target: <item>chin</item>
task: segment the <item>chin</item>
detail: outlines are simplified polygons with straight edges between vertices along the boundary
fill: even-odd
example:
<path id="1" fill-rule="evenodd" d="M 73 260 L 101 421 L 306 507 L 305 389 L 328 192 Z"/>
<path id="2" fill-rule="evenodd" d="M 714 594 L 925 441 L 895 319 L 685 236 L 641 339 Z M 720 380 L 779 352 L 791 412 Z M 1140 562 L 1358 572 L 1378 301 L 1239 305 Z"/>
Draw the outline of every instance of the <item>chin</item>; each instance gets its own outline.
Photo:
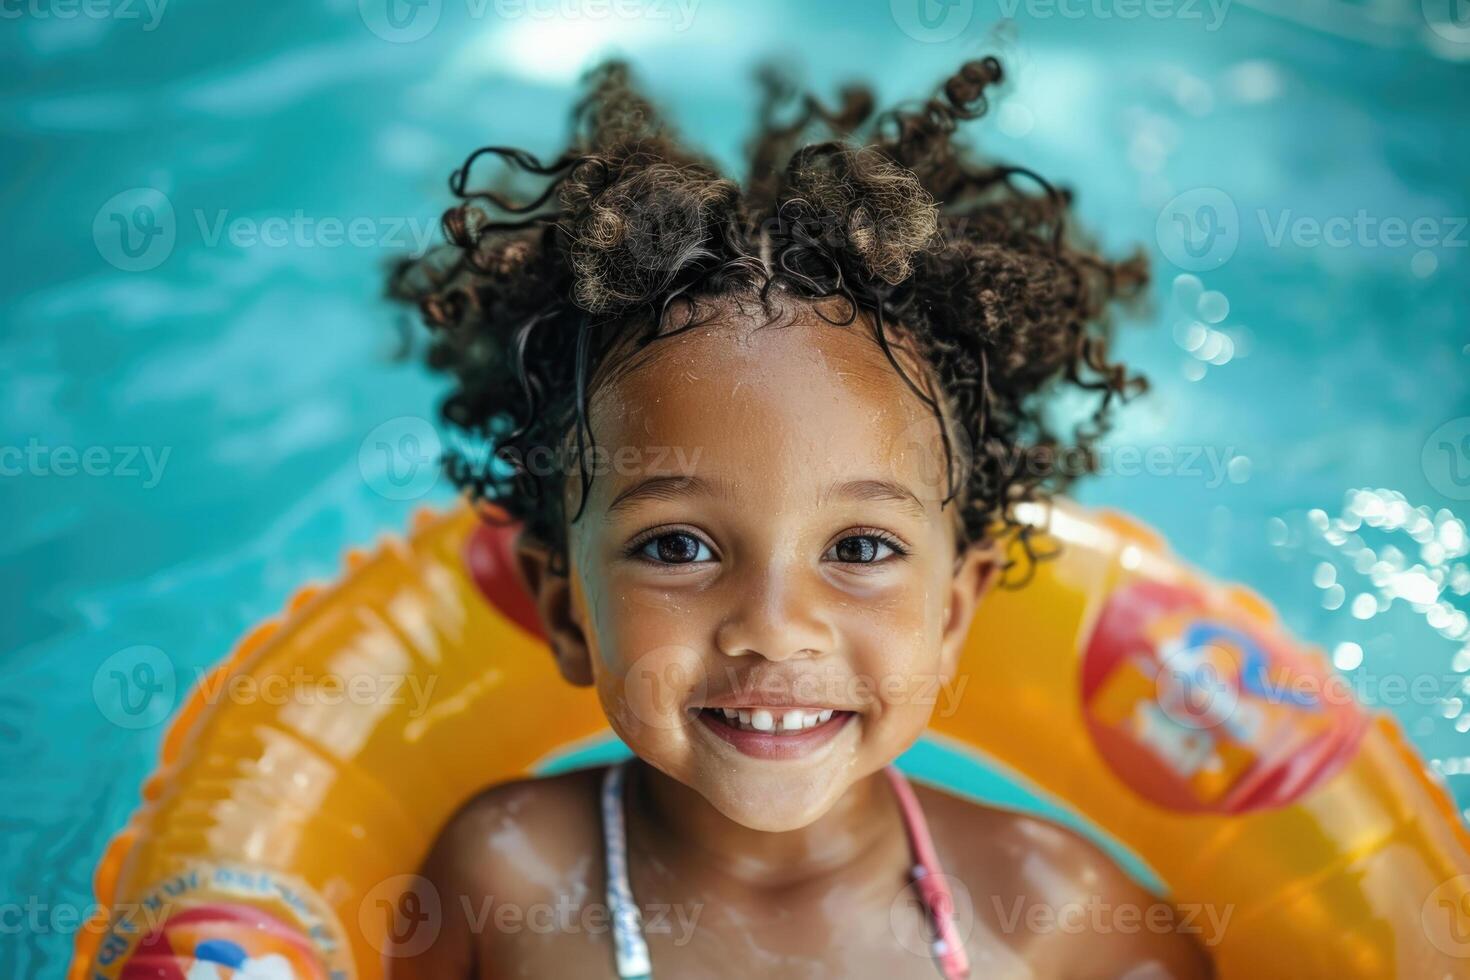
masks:
<path id="1" fill-rule="evenodd" d="M 814 717 L 812 727 L 789 735 L 733 731 L 725 719 L 706 717 L 692 717 L 686 783 L 729 819 L 750 829 L 768 832 L 784 832 L 808 826 L 826 813 L 846 792 L 864 747 L 865 720 L 851 711 L 825 721 Z"/>
<path id="2" fill-rule="evenodd" d="M 838 783 L 834 772 L 831 785 L 821 785 L 805 778 L 795 780 L 772 773 L 752 773 L 720 779 L 716 785 L 707 787 L 695 782 L 694 787 L 727 818 L 752 830 L 775 833 L 797 830 L 810 825 L 826 813 L 841 795 L 846 786 Z"/>

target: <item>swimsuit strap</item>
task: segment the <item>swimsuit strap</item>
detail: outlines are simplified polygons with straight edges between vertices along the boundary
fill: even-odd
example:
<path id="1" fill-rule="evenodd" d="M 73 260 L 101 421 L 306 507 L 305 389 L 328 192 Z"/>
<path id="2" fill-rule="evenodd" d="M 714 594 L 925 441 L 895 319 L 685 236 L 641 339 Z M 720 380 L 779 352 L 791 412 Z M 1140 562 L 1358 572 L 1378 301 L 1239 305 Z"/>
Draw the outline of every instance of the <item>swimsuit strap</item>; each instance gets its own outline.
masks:
<path id="1" fill-rule="evenodd" d="M 896 766 L 888 765 L 886 773 L 898 799 L 911 847 L 917 862 L 911 870 L 911 876 L 934 926 L 933 954 L 947 980 L 958 980 L 969 976 L 970 970 L 966 949 L 955 928 L 955 905 L 947 878 L 942 872 L 922 810 L 914 793 L 906 778 Z"/>
<path id="2" fill-rule="evenodd" d="M 602 783 L 601 806 L 607 869 L 607 898 L 611 914 L 618 976 L 624 980 L 651 980 L 651 965 L 648 949 L 642 933 L 641 913 L 634 901 L 628 877 L 626 835 L 622 803 L 623 788 L 628 759 L 608 766 Z M 936 931 L 932 949 L 946 980 L 962 980 L 970 975 L 966 951 L 956 932 L 954 922 L 955 908 L 953 898 L 936 856 L 926 822 L 916 798 L 904 775 L 892 764 L 885 769 L 899 803 L 909 841 L 917 862 L 910 875 Z"/>
<path id="3" fill-rule="evenodd" d="M 602 783 L 601 804 L 607 871 L 607 899 L 611 915 L 618 976 L 624 980 L 651 980 L 651 966 L 647 946 L 642 933 L 641 913 L 633 898 L 628 878 L 626 837 L 622 801 L 622 792 L 628 760 L 623 760 L 608 767 Z"/>

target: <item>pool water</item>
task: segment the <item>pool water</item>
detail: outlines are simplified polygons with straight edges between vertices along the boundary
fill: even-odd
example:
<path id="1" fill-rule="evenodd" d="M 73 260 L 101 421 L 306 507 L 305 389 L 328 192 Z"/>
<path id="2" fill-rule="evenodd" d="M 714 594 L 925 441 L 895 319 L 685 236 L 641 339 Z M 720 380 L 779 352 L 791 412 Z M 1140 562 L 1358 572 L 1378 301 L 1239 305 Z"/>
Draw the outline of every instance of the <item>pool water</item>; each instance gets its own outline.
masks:
<path id="1" fill-rule="evenodd" d="M 1074 185 L 1082 218 L 1116 251 L 1142 245 L 1156 262 L 1153 304 L 1120 347 L 1155 383 L 1114 434 L 1108 472 L 1082 489 L 1082 500 L 1125 508 L 1160 529 L 1186 558 L 1270 596 L 1290 629 L 1324 647 L 1367 700 L 1395 714 L 1465 807 L 1470 805 L 1470 627 L 1463 519 L 1470 515 L 1469 126 L 1470 28 L 1433 2 L 1326 4 L 1285 17 L 1265 2 L 1163 4 L 1164 17 L 1128 17 L 1122 4 L 905 0 L 859 4 L 640 0 L 619 18 L 590 3 L 331 0 L 316 4 L 102 3 L 85 12 L 37 1 L 6 6 L 0 95 L 6 266 L 0 308 L 0 593 L 6 597 L 0 666 L 0 906 L 27 918 L 0 943 L 0 977 L 58 976 L 101 849 L 136 805 L 167 715 L 195 676 L 303 581 L 334 576 L 342 549 L 402 526 L 413 507 L 452 496 L 428 467 L 407 484 L 384 471 L 372 447 L 422 430 L 440 385 L 397 356 L 409 335 L 379 298 L 385 262 L 428 241 L 446 199 L 445 177 L 471 147 L 492 142 L 555 152 L 577 72 L 607 44 L 629 55 L 687 133 L 725 161 L 736 160 L 754 104 L 748 69 L 765 54 L 798 63 L 821 90 L 863 74 L 892 97 L 916 94 L 965 57 L 999 49 L 1013 71 L 1003 99 L 973 130 L 983 147 Z M 1040 806 L 1022 789 L 976 791 Z M 937 748 L 915 764 L 942 772 Z"/>

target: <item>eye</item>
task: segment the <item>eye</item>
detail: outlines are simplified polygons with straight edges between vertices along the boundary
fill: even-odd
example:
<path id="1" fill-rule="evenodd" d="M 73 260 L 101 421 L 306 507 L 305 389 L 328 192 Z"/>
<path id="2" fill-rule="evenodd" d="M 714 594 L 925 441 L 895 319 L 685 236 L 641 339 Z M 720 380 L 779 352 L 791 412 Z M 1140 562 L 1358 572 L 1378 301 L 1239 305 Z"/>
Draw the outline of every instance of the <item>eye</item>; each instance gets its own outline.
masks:
<path id="1" fill-rule="evenodd" d="M 711 560 L 713 556 L 707 545 L 697 537 L 687 532 L 676 531 L 655 535 L 631 546 L 630 553 L 658 564 L 672 565 L 692 563 Z"/>
<path id="2" fill-rule="evenodd" d="M 888 534 L 877 532 L 869 532 L 861 534 L 849 535 L 836 542 L 827 554 L 835 556 L 831 560 L 849 564 L 877 564 L 890 559 L 893 556 L 901 557 L 908 554 L 907 549 L 895 538 Z"/>

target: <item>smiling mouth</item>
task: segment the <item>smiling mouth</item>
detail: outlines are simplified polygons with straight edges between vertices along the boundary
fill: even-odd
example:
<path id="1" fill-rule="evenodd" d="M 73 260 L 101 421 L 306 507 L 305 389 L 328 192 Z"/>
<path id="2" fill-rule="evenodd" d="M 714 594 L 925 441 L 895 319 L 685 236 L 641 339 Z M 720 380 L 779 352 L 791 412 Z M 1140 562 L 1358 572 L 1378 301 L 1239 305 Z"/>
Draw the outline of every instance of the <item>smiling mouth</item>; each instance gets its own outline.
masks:
<path id="1" fill-rule="evenodd" d="M 856 715 L 854 711 L 826 708 L 714 708 L 704 707 L 692 712 L 704 728 L 743 754 L 761 759 L 792 759 L 805 756 L 831 741 Z"/>
<path id="2" fill-rule="evenodd" d="M 756 732 L 771 735 L 791 735 L 815 729 L 837 716 L 852 713 L 833 709 L 704 708 L 699 711 L 708 721 L 741 731 Z"/>

